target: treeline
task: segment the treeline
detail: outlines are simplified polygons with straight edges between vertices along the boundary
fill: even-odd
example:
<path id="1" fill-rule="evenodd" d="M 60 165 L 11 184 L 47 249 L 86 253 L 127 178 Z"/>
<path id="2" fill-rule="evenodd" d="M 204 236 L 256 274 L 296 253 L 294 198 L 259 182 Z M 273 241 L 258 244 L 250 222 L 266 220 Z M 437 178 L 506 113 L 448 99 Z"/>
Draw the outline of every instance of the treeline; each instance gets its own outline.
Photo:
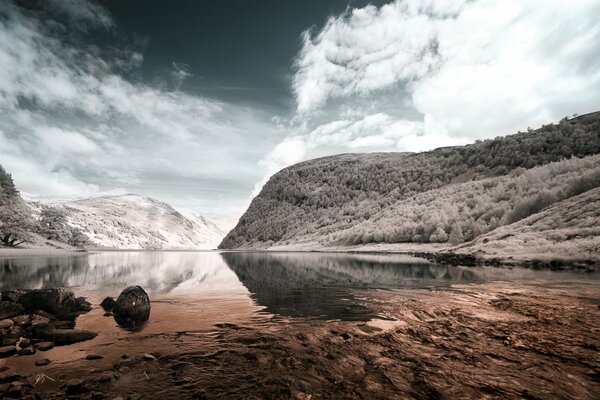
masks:
<path id="1" fill-rule="evenodd" d="M 462 228 L 462 235 L 446 223 L 421 222 L 415 227 L 402 215 L 411 215 L 411 220 L 427 221 L 427 213 L 440 213 L 452 220 L 450 211 L 444 209 L 440 203 L 432 203 L 417 195 L 456 185 L 481 181 L 482 186 L 486 180 L 507 176 L 507 182 L 518 177 L 531 168 L 568 159 L 600 154 L 600 113 L 594 113 L 517 134 L 478 142 L 467 146 L 443 148 L 416 154 L 396 153 L 348 154 L 309 161 L 286 168 L 272 177 L 252 203 L 237 225 L 222 242 L 221 248 L 234 248 L 256 242 L 279 243 L 304 237 L 320 237 L 353 228 L 355 230 L 326 239 L 336 242 L 350 243 L 424 241 L 467 240 L 494 226 L 515 221 L 532 211 L 562 197 L 556 193 L 545 198 L 532 197 L 530 205 L 525 204 L 522 191 L 514 190 L 514 196 L 509 196 L 503 204 L 504 212 L 484 220 L 487 226 L 483 229 L 478 228 L 483 222 L 476 223 L 481 215 L 468 216 L 462 208 L 456 221 L 463 219 L 469 222 Z M 481 193 L 474 191 L 471 199 L 441 198 L 441 201 L 454 202 L 477 203 Z M 482 204 L 479 209 L 494 208 L 494 203 Z M 470 218 L 474 218 L 474 228 L 468 228 Z M 424 215 L 411 212 L 418 207 Z M 364 224 L 375 216 L 374 222 Z M 545 190 L 543 184 L 536 189 Z M 402 208 L 402 213 L 393 211 Z"/>
<path id="2" fill-rule="evenodd" d="M 5 246 L 14 247 L 29 242 L 35 241 L 37 234 L 48 240 L 54 240 L 74 246 L 82 246 L 86 244 L 88 239 L 79 229 L 68 224 L 65 213 L 61 210 L 50 206 L 40 205 L 37 214 L 25 203 L 18 192 L 11 175 L 0 165 L 0 243 Z"/>

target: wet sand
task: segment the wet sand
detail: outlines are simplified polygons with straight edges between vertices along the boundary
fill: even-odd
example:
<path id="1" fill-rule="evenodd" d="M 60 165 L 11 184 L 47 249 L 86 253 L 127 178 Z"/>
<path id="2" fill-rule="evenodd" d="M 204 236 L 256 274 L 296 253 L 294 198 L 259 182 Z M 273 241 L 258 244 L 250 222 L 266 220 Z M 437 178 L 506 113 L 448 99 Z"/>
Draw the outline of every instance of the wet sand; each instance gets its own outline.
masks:
<path id="1" fill-rule="evenodd" d="M 254 312 L 240 312 L 235 316 L 223 309 L 207 310 L 195 317 L 203 328 L 199 329 L 190 317 L 187 322 L 173 315 L 173 324 L 188 324 L 181 329 L 158 332 L 150 329 L 131 336 L 101 335 L 92 341 L 26 357 L 16 357 L 3 360 L 12 370 L 28 376 L 33 391 L 46 399 L 64 398 L 67 392 L 75 398 L 206 399 L 232 398 L 331 399 L 435 398 L 512 399 L 600 399 L 600 284 L 596 281 L 577 280 L 551 284 L 542 281 L 459 284 L 440 290 L 412 289 L 357 292 L 382 317 L 365 323 L 278 317 Z M 77 323 L 83 328 L 103 317 L 96 308 Z M 166 317 L 170 309 L 153 302 L 153 319 Z M 46 367 L 33 367 L 33 359 L 40 354 L 54 362 Z M 92 352 L 106 356 L 101 360 L 87 361 L 83 356 Z M 236 308 L 229 304 L 228 309 L 248 310 L 248 304 Z"/>

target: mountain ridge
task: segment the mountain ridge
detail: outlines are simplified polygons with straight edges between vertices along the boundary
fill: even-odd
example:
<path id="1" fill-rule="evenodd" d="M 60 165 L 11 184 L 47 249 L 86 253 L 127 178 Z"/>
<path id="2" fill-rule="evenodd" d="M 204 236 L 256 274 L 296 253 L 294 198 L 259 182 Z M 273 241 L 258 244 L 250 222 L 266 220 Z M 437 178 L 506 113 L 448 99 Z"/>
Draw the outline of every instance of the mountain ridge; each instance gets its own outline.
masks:
<path id="1" fill-rule="evenodd" d="M 261 249 L 293 247 L 301 243 L 314 243 L 314 249 L 382 243 L 443 243 L 447 247 L 467 242 L 503 226 L 508 226 L 559 202 L 600 186 L 600 112 L 594 112 L 532 130 L 462 146 L 446 147 L 420 153 L 374 153 L 344 154 L 305 161 L 286 168 L 271 177 L 233 230 L 229 232 L 220 245 L 220 249 Z"/>

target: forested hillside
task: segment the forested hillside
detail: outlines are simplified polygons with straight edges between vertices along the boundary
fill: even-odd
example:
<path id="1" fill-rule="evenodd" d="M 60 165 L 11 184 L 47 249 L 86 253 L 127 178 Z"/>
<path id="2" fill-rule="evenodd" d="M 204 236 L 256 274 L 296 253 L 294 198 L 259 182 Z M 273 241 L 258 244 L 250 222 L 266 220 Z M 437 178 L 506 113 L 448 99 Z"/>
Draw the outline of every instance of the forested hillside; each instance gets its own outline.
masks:
<path id="1" fill-rule="evenodd" d="M 443 148 L 421 153 L 395 153 L 345 154 L 308 161 L 284 169 L 270 179 L 234 228 L 221 243 L 221 248 L 260 248 L 304 242 L 313 242 L 323 246 L 375 243 L 433 242 L 459 244 L 521 220 L 555 203 L 600 186 L 600 111 L 548 125 L 538 129 L 458 147 Z"/>

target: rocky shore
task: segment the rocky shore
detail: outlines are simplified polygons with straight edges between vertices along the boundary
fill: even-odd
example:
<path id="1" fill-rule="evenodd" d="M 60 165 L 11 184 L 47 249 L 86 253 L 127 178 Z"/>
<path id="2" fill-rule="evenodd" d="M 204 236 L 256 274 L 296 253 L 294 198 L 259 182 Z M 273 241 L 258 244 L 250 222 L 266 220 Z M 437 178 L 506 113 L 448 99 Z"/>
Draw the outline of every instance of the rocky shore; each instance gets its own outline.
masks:
<path id="1" fill-rule="evenodd" d="M 501 282 L 453 285 L 450 289 L 375 291 L 364 294 L 365 300 L 377 306 L 379 317 L 368 321 L 328 321 L 299 318 L 267 318 L 253 323 L 233 324 L 225 319 L 210 332 L 161 333 L 136 337 L 136 351 L 96 364 L 101 353 L 49 369 L 52 365 L 17 376 L 9 369 L 0 373 L 0 390 L 6 398 L 22 398 L 141 399 L 149 398 L 216 399 L 242 398 L 259 399 L 371 399 L 394 398 L 433 399 L 596 399 L 600 397 L 600 317 L 600 289 L 597 281 L 546 285 L 533 282 Z M 47 385 L 39 381 L 44 374 L 54 380 Z"/>

